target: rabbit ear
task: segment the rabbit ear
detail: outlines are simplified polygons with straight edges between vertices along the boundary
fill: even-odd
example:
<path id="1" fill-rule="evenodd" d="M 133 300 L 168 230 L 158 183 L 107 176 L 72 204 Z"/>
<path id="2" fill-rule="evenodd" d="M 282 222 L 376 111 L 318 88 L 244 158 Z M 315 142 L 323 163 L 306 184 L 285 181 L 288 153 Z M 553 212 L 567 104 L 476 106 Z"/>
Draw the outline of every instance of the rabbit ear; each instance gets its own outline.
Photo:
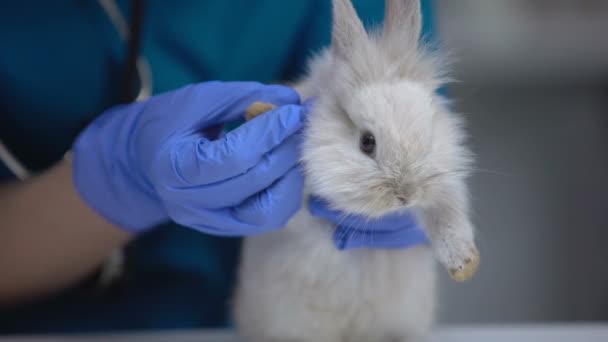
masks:
<path id="1" fill-rule="evenodd" d="M 346 59 L 351 55 L 358 44 L 367 39 L 367 33 L 363 24 L 359 18 L 355 9 L 350 0 L 332 0 L 333 12 L 332 45 L 335 53 L 339 56 Z"/>
<path id="2" fill-rule="evenodd" d="M 385 12 L 384 33 L 384 38 L 394 42 L 394 40 L 407 41 L 410 45 L 417 46 L 420 36 L 422 28 L 421 0 L 386 0 Z"/>

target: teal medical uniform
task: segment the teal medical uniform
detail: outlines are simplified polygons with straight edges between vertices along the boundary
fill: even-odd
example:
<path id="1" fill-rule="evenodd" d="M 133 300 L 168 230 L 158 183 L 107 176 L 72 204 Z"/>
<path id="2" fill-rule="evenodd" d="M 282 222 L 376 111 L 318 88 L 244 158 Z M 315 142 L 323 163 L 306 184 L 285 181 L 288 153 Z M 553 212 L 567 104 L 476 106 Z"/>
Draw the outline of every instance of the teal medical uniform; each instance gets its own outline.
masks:
<path id="1" fill-rule="evenodd" d="M 72 0 L 44 1 L 3 1 L 0 9 L 0 138 L 29 169 L 38 172 L 57 162 L 70 147 L 77 132 L 88 117 L 112 106 L 120 100 L 126 47 L 97 1 Z M 144 234 L 127 247 L 125 275 L 106 291 L 96 288 L 92 279 L 78 284 L 57 295 L 15 308 L 0 308 L 0 334 L 25 333 L 82 332 L 135 329 L 165 329 L 223 327 L 230 323 L 229 303 L 239 251 L 239 239 L 208 236 L 174 224 L 167 224 Z M 330 0 L 287 1 L 282 0 L 148 0 L 146 6 L 141 48 L 151 64 L 154 93 L 169 91 L 190 83 L 211 80 L 252 80 L 269 83 L 292 79 L 302 71 L 307 56 L 330 42 L 331 13 Z M 354 4 L 366 24 L 377 24 L 383 19 L 384 3 L 379 0 L 355 0 Z M 423 1 L 425 13 L 425 32 L 430 33 L 432 25 L 430 1 Z M 15 178 L 0 162 L 0 181 Z M 128 18 L 131 10 L 129 1 L 119 0 L 118 4 Z"/>

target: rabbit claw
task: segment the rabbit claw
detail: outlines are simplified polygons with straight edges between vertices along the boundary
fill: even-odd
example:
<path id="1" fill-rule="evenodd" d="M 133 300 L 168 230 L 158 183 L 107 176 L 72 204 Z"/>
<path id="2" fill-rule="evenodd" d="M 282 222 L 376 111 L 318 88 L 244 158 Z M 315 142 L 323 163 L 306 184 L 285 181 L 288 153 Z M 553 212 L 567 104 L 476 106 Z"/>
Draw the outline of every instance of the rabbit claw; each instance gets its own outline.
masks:
<path id="1" fill-rule="evenodd" d="M 462 263 L 456 267 L 450 269 L 449 271 L 452 278 L 453 279 L 459 282 L 464 282 L 472 278 L 477 271 L 480 263 L 480 256 L 478 250 L 473 246 L 469 251 L 470 255 L 464 258 Z"/>

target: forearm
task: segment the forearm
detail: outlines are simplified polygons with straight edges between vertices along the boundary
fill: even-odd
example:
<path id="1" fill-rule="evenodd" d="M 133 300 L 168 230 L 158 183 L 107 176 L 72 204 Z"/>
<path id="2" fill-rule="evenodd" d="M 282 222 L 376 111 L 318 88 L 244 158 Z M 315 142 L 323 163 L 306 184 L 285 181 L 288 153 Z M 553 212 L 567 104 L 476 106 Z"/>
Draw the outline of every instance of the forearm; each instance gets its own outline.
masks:
<path id="1" fill-rule="evenodd" d="M 429 236 L 433 245 L 437 259 L 449 270 L 453 278 L 459 281 L 467 280 L 476 272 L 479 262 L 479 253 L 476 246 L 474 228 L 469 216 L 469 204 L 465 184 L 459 181 L 449 184 L 445 184 L 441 192 L 436 196 L 439 200 L 426 208 L 422 217 Z"/>
<path id="2" fill-rule="evenodd" d="M 94 212 L 80 199 L 72 183 L 71 165 L 69 161 L 64 161 L 47 172 L 22 183 L 0 184 L 0 303 L 11 302 L 56 291 L 72 284 L 85 276 L 101 263 L 116 248 L 126 243 L 130 238 L 129 234 L 108 223 Z"/>

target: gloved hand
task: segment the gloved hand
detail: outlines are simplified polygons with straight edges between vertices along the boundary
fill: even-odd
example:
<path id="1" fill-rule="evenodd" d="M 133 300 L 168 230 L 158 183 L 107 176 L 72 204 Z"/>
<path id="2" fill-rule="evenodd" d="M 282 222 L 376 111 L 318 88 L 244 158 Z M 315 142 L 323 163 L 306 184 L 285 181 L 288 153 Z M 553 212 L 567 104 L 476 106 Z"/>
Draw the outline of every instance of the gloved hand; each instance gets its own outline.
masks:
<path id="1" fill-rule="evenodd" d="M 139 233 L 170 219 L 180 224 L 209 234 L 225 236 L 245 236 L 280 228 L 300 208 L 303 178 L 298 165 L 300 132 L 306 108 L 299 105 L 299 95 L 289 87 L 265 85 L 253 82 L 213 82 L 195 84 L 152 97 L 142 102 L 114 107 L 101 115 L 80 134 L 73 147 L 73 174 L 75 186 L 86 203 L 109 221 L 133 233 Z M 210 127 L 244 118 L 246 108 L 256 100 L 276 104 L 278 108 L 215 139 L 204 131 Z"/>
<path id="2" fill-rule="evenodd" d="M 309 209 L 312 215 L 318 217 L 325 219 L 333 223 L 337 226 L 333 236 L 334 243 L 338 249 L 345 250 L 359 248 L 385 249 L 392 248 L 404 248 L 420 244 L 428 243 L 428 238 L 413 215 L 409 213 L 403 214 L 391 214 L 379 219 L 372 219 L 361 216 L 353 215 L 345 215 L 344 213 L 331 209 L 326 201 L 312 195 L 309 202 Z"/>

